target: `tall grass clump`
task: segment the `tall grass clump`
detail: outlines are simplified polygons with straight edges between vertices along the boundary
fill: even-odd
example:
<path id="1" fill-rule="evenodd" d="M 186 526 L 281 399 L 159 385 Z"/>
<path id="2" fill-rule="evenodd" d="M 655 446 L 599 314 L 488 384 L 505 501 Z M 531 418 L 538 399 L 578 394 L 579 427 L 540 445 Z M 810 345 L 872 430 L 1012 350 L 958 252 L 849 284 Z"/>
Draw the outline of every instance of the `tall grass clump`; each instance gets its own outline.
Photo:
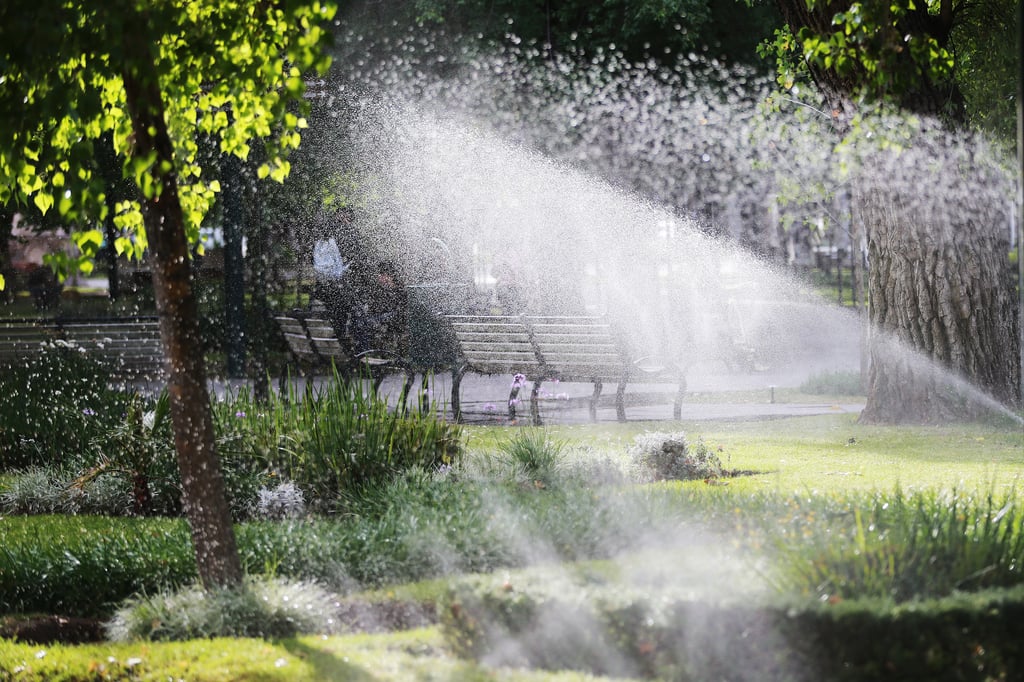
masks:
<path id="1" fill-rule="evenodd" d="M 129 394 L 108 387 L 108 372 L 98 362 L 73 349 L 54 345 L 20 363 L 0 367 L 0 472 L 40 465 L 59 463 L 70 457 L 78 457 L 89 448 L 90 444 L 121 422 L 130 398 Z"/>
<path id="2" fill-rule="evenodd" d="M 535 428 L 516 429 L 512 436 L 498 443 L 498 449 L 507 464 L 511 464 L 513 477 L 517 479 L 524 478 L 538 485 L 550 485 L 555 481 L 565 447 L 565 442 L 554 439 L 545 429 Z"/>
<path id="3" fill-rule="evenodd" d="M 169 640 L 178 641 L 224 637 L 256 637 L 268 639 L 286 638 L 301 634 L 327 634 L 338 630 L 338 603 L 332 595 L 314 583 L 248 576 L 241 584 L 207 590 L 199 586 L 129 599 L 106 626 L 107 635 L 112 641 L 124 642 L 138 640 Z"/>
<path id="4" fill-rule="evenodd" d="M 246 390 L 216 405 L 214 411 L 221 449 L 227 458 L 261 468 L 280 480 L 293 482 L 304 493 L 306 502 L 314 511 L 333 511 L 344 505 L 342 499 L 363 487 L 383 481 L 414 467 L 430 470 L 457 464 L 461 454 L 461 427 L 446 423 L 435 413 L 390 411 L 385 400 L 367 389 L 361 377 L 342 377 L 335 371 L 331 380 L 319 386 L 308 385 L 301 392 L 292 384 L 284 394 L 272 394 L 266 402 L 258 402 Z"/>
<path id="5" fill-rule="evenodd" d="M 944 596 L 956 591 L 971 591 L 1012 586 L 1024 582 L 1024 515 L 1020 514 L 1019 501 L 1013 494 L 998 499 L 993 493 L 979 499 L 962 492 L 921 491 L 908 495 L 899 490 L 892 494 L 876 494 L 841 502 L 793 502 L 788 518 L 775 517 L 775 541 L 780 561 L 780 587 L 825 599 L 877 597 L 899 601 Z"/>
<path id="6" fill-rule="evenodd" d="M 642 480 L 649 481 L 672 480 L 701 480 L 721 477 L 724 473 L 720 459 L 700 438 L 695 445 L 691 446 L 683 432 L 666 433 L 652 432 L 638 435 L 627 451 L 637 476 Z"/>

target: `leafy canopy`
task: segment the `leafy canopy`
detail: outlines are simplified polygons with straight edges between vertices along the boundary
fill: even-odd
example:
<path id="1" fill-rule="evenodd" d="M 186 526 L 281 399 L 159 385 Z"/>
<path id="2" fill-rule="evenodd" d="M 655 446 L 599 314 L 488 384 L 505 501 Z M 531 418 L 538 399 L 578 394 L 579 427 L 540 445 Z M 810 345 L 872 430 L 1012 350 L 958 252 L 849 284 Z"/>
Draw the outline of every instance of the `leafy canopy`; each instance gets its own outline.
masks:
<path id="1" fill-rule="evenodd" d="M 312 69 L 325 73 L 330 59 L 321 52 L 329 35 L 323 26 L 334 17 L 335 5 L 317 0 L 274 2 L 242 0 L 6 0 L 0 6 L 0 205 L 33 205 L 44 214 L 56 209 L 66 224 L 78 227 L 71 237 L 83 255 L 71 264 L 87 271 L 102 242 L 102 232 L 87 226 L 107 217 L 106 184 L 96 162 L 99 145 L 112 143 L 125 172 L 146 198 L 157 198 L 162 188 L 153 175 L 155 157 L 135 153 L 122 76 L 131 58 L 124 49 L 129 32 L 145 31 L 155 65 L 175 154 L 174 171 L 189 238 L 196 241 L 200 224 L 220 188 L 216 179 L 204 179 L 198 151 L 203 140 L 215 141 L 221 152 L 247 159 L 257 139 L 264 144 L 258 176 L 283 180 L 289 171 L 288 152 L 298 146 L 305 113 L 303 74 Z M 147 245 L 139 202 L 133 199 L 116 202 L 114 221 L 123 232 L 114 245 L 117 253 L 140 258 Z"/>

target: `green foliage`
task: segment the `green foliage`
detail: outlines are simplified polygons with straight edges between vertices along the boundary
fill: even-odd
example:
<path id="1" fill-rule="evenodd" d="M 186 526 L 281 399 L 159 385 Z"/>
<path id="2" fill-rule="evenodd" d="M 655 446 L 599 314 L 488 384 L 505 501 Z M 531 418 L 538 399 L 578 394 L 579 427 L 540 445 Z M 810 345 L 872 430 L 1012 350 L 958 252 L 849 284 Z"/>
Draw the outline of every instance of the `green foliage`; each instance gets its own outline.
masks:
<path id="1" fill-rule="evenodd" d="M 861 384 L 860 372 L 836 372 L 823 372 L 812 375 L 802 383 L 799 389 L 802 393 L 814 395 L 827 395 L 860 396 L 864 395 L 864 390 Z"/>
<path id="2" fill-rule="evenodd" d="M 343 496 L 365 486 L 383 482 L 400 472 L 416 467 L 430 470 L 457 463 L 461 454 L 460 427 L 446 423 L 436 414 L 390 412 L 384 399 L 368 391 L 360 378 L 344 378 L 335 373 L 332 380 L 318 387 L 309 384 L 301 394 L 292 384 L 284 395 L 273 394 L 266 403 L 258 403 L 246 390 L 214 407 L 214 414 L 224 456 L 238 462 L 250 461 L 258 468 L 274 473 L 299 485 L 312 507 L 324 510 L 337 509 L 343 505 Z"/>
<path id="3" fill-rule="evenodd" d="M 772 37 L 764 40 L 757 48 L 757 55 L 765 60 L 770 59 L 775 61 L 776 82 L 783 91 L 792 91 L 798 94 L 802 85 L 808 85 L 810 81 L 810 76 L 807 69 L 807 63 L 802 57 L 800 42 L 787 25 L 775 30 Z"/>
<path id="4" fill-rule="evenodd" d="M 699 439 L 695 447 L 690 446 L 683 432 L 669 433 L 653 432 L 636 436 L 634 443 L 629 449 L 629 455 L 642 478 L 649 480 L 701 480 L 720 477 L 723 473 L 722 465 L 719 457 L 704 444 L 703 440 Z"/>
<path id="5" fill-rule="evenodd" d="M 240 585 L 206 590 L 195 585 L 174 592 L 164 591 L 156 595 L 133 598 L 119 608 L 111 622 L 107 624 L 107 636 L 115 642 L 138 640 L 183 640 L 218 637 L 259 637 L 267 639 L 278 639 L 303 634 L 326 634 L 338 630 L 338 604 L 332 595 L 313 583 L 249 577 Z"/>
<path id="6" fill-rule="evenodd" d="M 119 425 L 130 400 L 130 395 L 107 388 L 107 372 L 95 361 L 69 348 L 54 346 L 20 364 L 0 368 L 0 472 L 33 465 L 57 465 L 83 456 L 93 442 Z"/>
<path id="7" fill-rule="evenodd" d="M 922 78 L 935 82 L 947 81 L 953 75 L 954 59 L 952 53 L 933 36 L 926 33 L 910 33 L 901 25 L 907 16 L 919 9 L 912 0 L 871 0 L 867 2 L 852 2 L 846 10 L 834 14 L 831 23 L 835 29 L 831 34 L 821 35 L 806 27 L 798 32 L 804 58 L 844 77 L 858 76 L 874 95 L 906 93 L 918 87 Z M 807 2 L 812 11 L 817 3 Z"/>
<path id="8" fill-rule="evenodd" d="M 1016 96 L 1021 54 L 1018 45 L 1018 3 L 1011 0 L 989 0 L 985 2 L 963 4 L 951 36 L 956 49 L 955 76 L 966 100 L 969 121 L 974 125 L 993 134 L 1011 153 L 1016 139 Z"/>
<path id="9" fill-rule="evenodd" d="M 596 674 L 684 681 L 722 679 L 865 681 L 878 678 L 923 681 L 946 679 L 988 680 L 1013 678 L 1021 665 L 1019 642 L 1024 633 L 1024 589 L 1018 587 L 900 605 L 874 600 L 829 603 L 779 600 L 694 599 L 687 595 L 643 593 L 619 582 L 553 573 L 523 582 L 486 576 L 459 580 L 442 601 L 439 611 L 446 640 L 456 653 L 495 665 L 580 670 Z"/>
<path id="10" fill-rule="evenodd" d="M 537 428 L 517 429 L 512 436 L 499 444 L 499 451 L 506 456 L 517 470 L 517 474 L 537 484 L 544 486 L 552 484 L 556 477 L 565 446 L 564 442 L 553 439 L 547 431 Z"/>
<path id="11" fill-rule="evenodd" d="M 1019 513 L 1015 496 L 997 499 L 990 494 L 980 502 L 956 491 L 947 495 L 925 492 L 908 495 L 898 491 L 892 495 L 876 495 L 866 500 L 857 500 L 844 509 L 813 509 L 798 503 L 777 536 L 777 549 L 782 558 L 780 582 L 784 589 L 825 599 L 875 597 L 904 601 L 925 597 L 941 597 L 956 590 L 969 591 L 1024 583 L 1024 517 Z M 801 543 L 792 543 L 793 536 L 802 536 Z"/>
<path id="12" fill-rule="evenodd" d="M 299 144 L 299 130 L 305 126 L 302 75 L 311 70 L 325 71 L 330 60 L 320 52 L 328 36 L 322 25 L 332 19 L 335 5 L 318 1 L 264 5 L 253 2 L 140 3 L 133 0 L 93 3 L 48 0 L 32 3 L 21 0 L 5 3 L 0 11 L 0 60 L 4 65 L 0 99 L 0 204 L 34 205 L 43 215 L 55 208 L 67 223 L 83 226 L 74 238 L 83 256 L 57 266 L 65 270 L 71 265 L 88 269 L 97 244 L 88 223 L 107 217 L 106 180 L 96 165 L 97 145 L 112 141 L 125 175 L 149 199 L 165 190 L 160 179 L 173 169 L 157 167 L 154 158 L 136 153 L 124 82 L 128 74 L 154 70 L 172 141 L 175 174 L 187 232 L 195 240 L 202 219 L 220 188 L 215 178 L 203 176 L 198 157 L 200 140 L 216 140 L 220 151 L 246 159 L 256 138 L 265 142 L 259 176 L 282 180 L 289 170 L 286 153 Z M 113 243 L 119 254 L 139 258 L 147 246 L 138 200 L 118 201 L 112 217 L 123 234 Z"/>

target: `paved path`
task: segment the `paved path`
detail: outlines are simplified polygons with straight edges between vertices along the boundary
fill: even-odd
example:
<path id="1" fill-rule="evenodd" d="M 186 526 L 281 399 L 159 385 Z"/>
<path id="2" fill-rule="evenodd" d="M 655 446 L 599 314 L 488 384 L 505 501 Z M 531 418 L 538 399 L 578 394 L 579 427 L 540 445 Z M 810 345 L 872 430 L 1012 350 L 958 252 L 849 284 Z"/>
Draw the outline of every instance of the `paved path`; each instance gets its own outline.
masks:
<path id="1" fill-rule="evenodd" d="M 753 401 L 738 403 L 712 402 L 683 402 L 681 418 L 685 421 L 698 420 L 756 419 L 824 414 L 859 413 L 864 404 L 852 401 L 840 404 L 816 403 L 773 403 L 771 387 L 766 385 L 755 391 Z M 512 380 L 511 375 L 484 376 L 467 374 L 461 383 L 461 398 L 465 421 L 476 424 L 508 424 L 507 403 Z M 590 423 L 588 404 L 592 389 L 591 384 L 546 382 L 542 386 L 541 414 L 545 424 L 563 424 Z M 666 421 L 672 419 L 672 391 L 668 385 L 629 384 L 626 394 L 627 421 Z M 433 377 L 428 393 L 435 409 L 444 410 L 447 418 L 451 418 L 451 377 L 448 372 Z M 615 422 L 614 386 L 606 386 L 598 411 L 598 422 Z M 395 405 L 403 380 L 403 376 L 387 376 L 381 387 L 381 394 Z M 519 424 L 529 424 L 529 386 L 519 392 L 524 402 L 517 408 Z M 224 382 L 212 382 L 214 394 L 223 395 L 226 387 Z M 421 389 L 418 378 L 413 394 Z M 763 392 L 763 402 L 757 401 L 757 394 Z M 238 386 L 241 382 L 231 381 L 227 385 Z M 750 385 L 746 385 L 746 394 L 751 395 Z"/>

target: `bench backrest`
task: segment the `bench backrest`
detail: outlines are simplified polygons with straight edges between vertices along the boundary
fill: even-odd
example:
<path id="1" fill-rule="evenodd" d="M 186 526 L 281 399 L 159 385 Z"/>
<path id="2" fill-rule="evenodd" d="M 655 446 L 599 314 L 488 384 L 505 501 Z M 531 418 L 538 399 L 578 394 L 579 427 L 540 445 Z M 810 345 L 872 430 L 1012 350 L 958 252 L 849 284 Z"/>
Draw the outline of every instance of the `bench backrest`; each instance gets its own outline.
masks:
<path id="1" fill-rule="evenodd" d="M 62 325 L 64 341 L 81 348 L 109 368 L 114 375 L 124 377 L 156 377 L 164 372 L 165 356 L 158 321 L 154 319 L 149 321 L 69 323 Z"/>
<path id="2" fill-rule="evenodd" d="M 328 363 L 332 361 L 339 366 L 350 361 L 351 357 L 350 353 L 340 340 L 331 322 L 321 318 L 310 317 L 303 320 L 313 345 L 321 360 Z"/>
<path id="3" fill-rule="evenodd" d="M 541 366 L 526 326 L 519 316 L 445 316 L 453 330 L 459 356 L 473 372 L 484 374 L 521 373 L 534 376 Z"/>
<path id="4" fill-rule="evenodd" d="M 531 377 L 541 376 L 571 380 L 596 380 L 621 379 L 629 370 L 629 362 L 622 352 L 611 324 L 599 317 L 507 316 L 446 316 L 452 327 L 460 356 L 470 369 L 479 373 L 522 373 Z"/>
<path id="5" fill-rule="evenodd" d="M 301 320 L 295 317 L 283 315 L 278 315 L 274 317 L 291 352 L 300 362 L 315 364 L 319 362 L 319 358 Z"/>
<path id="6" fill-rule="evenodd" d="M 11 364 L 35 353 L 41 352 L 46 346 L 61 338 L 59 334 L 59 328 L 51 324 L 2 321 L 0 325 L 0 364 Z"/>
<path id="7" fill-rule="evenodd" d="M 16 362 L 55 344 L 72 349 L 80 348 L 107 368 L 113 376 L 120 378 L 157 378 L 165 372 L 165 358 L 157 318 L 137 318 L 131 319 L 80 320 L 57 321 L 9 320 L 0 322 L 0 363 Z"/>
<path id="8" fill-rule="evenodd" d="M 628 372 L 630 363 L 622 351 L 613 327 L 608 321 L 600 317 L 523 316 L 522 320 L 530 334 L 535 350 L 549 375 L 567 380 L 605 380 L 620 379 Z"/>
<path id="9" fill-rule="evenodd" d="M 327 365 L 333 361 L 338 366 L 343 365 L 351 360 L 350 352 L 339 339 L 332 324 L 327 319 L 283 314 L 274 317 L 293 355 L 301 362 L 314 366 Z"/>

